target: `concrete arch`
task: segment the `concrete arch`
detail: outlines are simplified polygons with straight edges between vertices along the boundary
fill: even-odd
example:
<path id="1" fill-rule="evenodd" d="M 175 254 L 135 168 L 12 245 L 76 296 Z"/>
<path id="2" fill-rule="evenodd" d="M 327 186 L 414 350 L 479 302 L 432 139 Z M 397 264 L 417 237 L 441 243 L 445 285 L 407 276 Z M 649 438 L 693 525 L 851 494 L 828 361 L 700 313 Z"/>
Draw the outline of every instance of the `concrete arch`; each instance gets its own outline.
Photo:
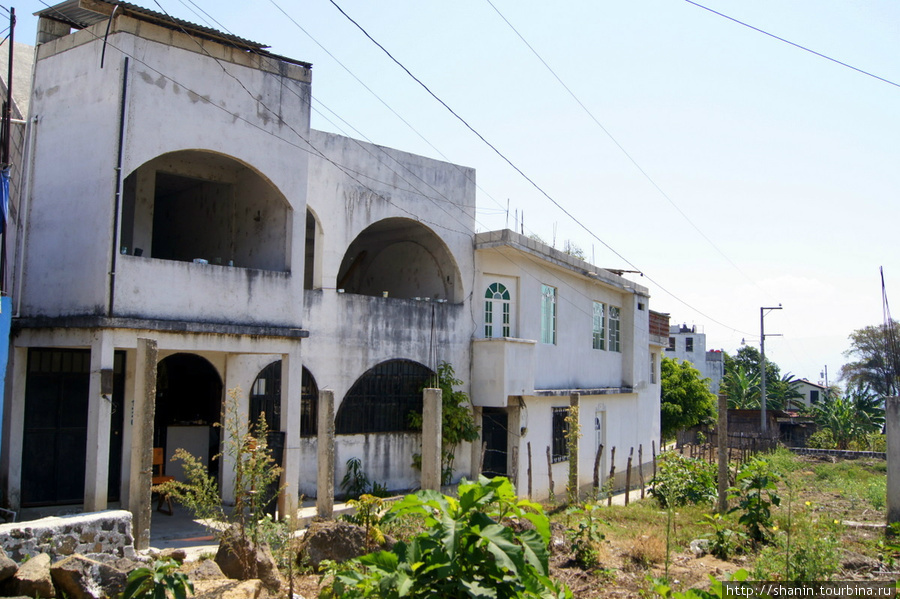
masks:
<path id="1" fill-rule="evenodd" d="M 405 359 L 393 359 L 382 362 L 371 368 L 358 378 L 342 400 L 335 419 L 335 433 L 339 435 L 346 434 L 359 434 L 413 431 L 408 418 L 410 411 L 422 412 L 422 391 L 429 379 L 435 375 L 431 369 L 421 363 Z"/>
<path id="2" fill-rule="evenodd" d="M 324 239 L 324 231 L 317 213 L 307 204 L 306 215 L 305 240 L 304 269 L 304 289 L 322 289 L 322 271 Z"/>
<path id="3" fill-rule="evenodd" d="M 213 263 L 265 270 L 290 271 L 290 235 L 293 210 L 286 197 L 267 177 L 250 165 L 231 156 L 207 150 L 195 149 L 168 152 L 150 160 L 135 169 L 124 178 L 120 252 L 157 259 L 188 261 L 200 259 Z"/>
<path id="4" fill-rule="evenodd" d="M 270 363 L 261 370 L 252 384 L 249 396 L 249 423 L 256 423 L 261 413 L 265 415 L 269 430 L 278 430 L 281 419 L 281 388 L 282 360 L 277 360 Z M 304 366 L 302 370 L 301 395 L 301 412 L 300 435 L 304 437 L 316 437 L 317 430 L 318 385 L 312 373 Z"/>
<path id="5" fill-rule="evenodd" d="M 336 287 L 350 293 L 374 296 L 381 296 L 386 292 L 388 297 L 409 299 L 422 298 L 445 300 L 455 303 L 463 302 L 463 286 L 458 264 L 445 242 L 430 228 L 412 219 L 393 217 L 375 222 L 362 231 L 349 246 L 342 260 L 336 281 Z"/>
<path id="6" fill-rule="evenodd" d="M 220 429 L 214 425 L 221 420 L 224 383 L 216 367 L 204 357 L 195 353 L 179 352 L 168 356 L 159 361 L 157 369 L 157 393 L 153 431 L 153 446 L 163 448 L 166 458 L 164 463 L 168 464 L 176 448 L 183 447 L 207 465 L 212 476 L 218 476 L 218 467 L 212 457 L 219 453 Z M 177 476 L 177 472 L 167 472 Z"/>

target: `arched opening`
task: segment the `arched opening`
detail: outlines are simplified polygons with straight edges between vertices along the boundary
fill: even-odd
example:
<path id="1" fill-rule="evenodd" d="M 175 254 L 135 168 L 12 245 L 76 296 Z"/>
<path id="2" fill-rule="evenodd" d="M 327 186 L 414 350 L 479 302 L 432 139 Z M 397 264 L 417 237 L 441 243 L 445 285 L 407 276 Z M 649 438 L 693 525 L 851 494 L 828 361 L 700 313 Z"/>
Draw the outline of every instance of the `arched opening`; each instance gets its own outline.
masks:
<path id="1" fill-rule="evenodd" d="M 304 283 L 304 289 L 318 289 L 322 287 L 321 266 L 322 229 L 313 211 L 307 207 L 306 219 L 305 240 Z"/>
<path id="2" fill-rule="evenodd" d="M 510 337 L 511 327 L 511 299 L 509 291 L 502 283 L 494 282 L 488 286 L 485 295 L 485 311 L 484 315 L 485 323 L 484 334 L 485 338 L 491 338 Z"/>
<path id="3" fill-rule="evenodd" d="M 155 411 L 153 445 L 164 450 L 166 473 L 182 480 L 183 476 L 179 465 L 170 461 L 176 449 L 184 448 L 207 465 L 211 476 L 218 477 L 218 463 L 212 458 L 219 453 L 220 429 L 213 425 L 221 421 L 223 384 L 216 369 L 204 358 L 193 354 L 179 353 L 164 358 L 158 365 L 156 407 Z"/>
<path id="4" fill-rule="evenodd" d="M 409 415 L 413 412 L 421 414 L 423 405 L 422 393 L 427 382 L 436 374 L 424 365 L 408 360 L 390 360 L 379 364 L 370 369 L 357 380 L 345 397 L 336 416 L 335 429 L 336 434 L 358 434 L 400 432 L 412 431 Z"/>
<path id="5" fill-rule="evenodd" d="M 462 286 L 459 270 L 451 253 L 444 242 L 432 230 L 413 220 L 402 218 L 388 218 L 371 225 L 361 232 L 349 246 L 343 258 L 336 282 L 336 287 L 350 293 L 374 296 L 381 296 L 385 293 L 390 297 L 411 299 L 416 298 L 445 300 L 456 303 L 462 302 Z"/>
<path id="6" fill-rule="evenodd" d="M 120 253 L 166 260 L 189 261 L 203 260 L 209 263 L 275 271 L 289 271 L 289 252 L 292 211 L 282 193 L 269 181 L 248 166 L 228 156 L 201 150 L 183 150 L 162 155 L 141 165 L 124 179 Z"/>
<path id="7" fill-rule="evenodd" d="M 269 430 L 279 430 L 281 414 L 281 385 L 282 363 L 280 359 L 271 363 L 261 370 L 251 387 L 249 420 L 252 425 L 259 421 L 260 415 L 264 414 Z M 315 380 L 307 368 L 303 367 L 302 372 L 301 395 L 301 436 L 317 436 L 317 422 L 318 388 Z"/>

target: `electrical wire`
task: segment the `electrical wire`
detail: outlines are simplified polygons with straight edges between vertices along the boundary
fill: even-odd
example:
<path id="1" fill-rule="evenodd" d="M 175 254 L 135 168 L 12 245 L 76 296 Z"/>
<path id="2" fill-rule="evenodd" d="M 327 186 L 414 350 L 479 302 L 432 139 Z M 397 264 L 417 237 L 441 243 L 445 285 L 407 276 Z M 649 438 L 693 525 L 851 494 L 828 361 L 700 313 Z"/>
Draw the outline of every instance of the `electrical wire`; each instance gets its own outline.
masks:
<path id="1" fill-rule="evenodd" d="M 685 2 L 750 29 L 758 32 L 789 45 L 867 76 L 899 88 L 900 84 L 890 80 L 826 55 L 802 45 L 786 39 L 744 22 L 691 0 L 684 0 Z"/>

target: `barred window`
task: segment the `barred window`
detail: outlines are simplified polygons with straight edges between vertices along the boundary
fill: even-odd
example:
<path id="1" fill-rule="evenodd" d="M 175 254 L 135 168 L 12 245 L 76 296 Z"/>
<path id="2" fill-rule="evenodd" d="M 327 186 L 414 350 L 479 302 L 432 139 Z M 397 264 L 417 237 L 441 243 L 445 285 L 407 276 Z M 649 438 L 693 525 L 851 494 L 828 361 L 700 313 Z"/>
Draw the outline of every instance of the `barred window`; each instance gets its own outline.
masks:
<path id="1" fill-rule="evenodd" d="M 423 365 L 407 360 L 391 360 L 375 366 L 358 379 L 343 400 L 336 418 L 335 434 L 358 434 L 412 431 L 409 415 L 413 412 L 421 414 L 423 405 L 422 392 L 434 375 L 432 371 Z"/>
<path id="2" fill-rule="evenodd" d="M 556 463 L 568 460 L 568 450 L 566 440 L 566 436 L 568 432 L 568 424 L 565 419 L 569 416 L 569 407 L 554 407 L 552 410 L 552 438 L 551 459 L 553 463 Z"/>
<path id="3" fill-rule="evenodd" d="M 278 360 L 265 367 L 259 374 L 251 387 L 250 400 L 250 424 L 256 424 L 261 414 L 265 414 L 268 430 L 280 430 L 281 392 L 282 361 Z M 317 385 L 309 370 L 304 367 L 302 371 L 301 394 L 301 421 L 300 432 L 301 436 L 317 436 L 317 406 L 318 392 Z"/>

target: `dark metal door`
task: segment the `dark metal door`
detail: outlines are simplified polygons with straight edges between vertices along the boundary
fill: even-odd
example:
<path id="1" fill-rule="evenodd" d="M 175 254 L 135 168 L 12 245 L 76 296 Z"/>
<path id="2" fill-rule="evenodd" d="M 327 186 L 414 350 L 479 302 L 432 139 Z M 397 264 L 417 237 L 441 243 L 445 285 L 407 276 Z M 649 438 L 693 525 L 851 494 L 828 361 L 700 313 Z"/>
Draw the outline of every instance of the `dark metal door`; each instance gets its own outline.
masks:
<path id="1" fill-rule="evenodd" d="M 508 412 L 496 409 L 485 408 L 482 415 L 482 438 L 485 448 L 482 472 L 486 477 L 507 476 L 508 428 Z"/>
<path id="2" fill-rule="evenodd" d="M 81 503 L 84 497 L 90 362 L 90 350 L 34 349 L 29 351 L 26 385 L 23 442 L 21 499 L 23 507 L 45 505 Z M 122 399 L 124 390 L 124 353 L 117 351 L 113 396 L 110 457 L 109 500 L 118 500 L 120 481 L 122 425 L 123 419 Z"/>

